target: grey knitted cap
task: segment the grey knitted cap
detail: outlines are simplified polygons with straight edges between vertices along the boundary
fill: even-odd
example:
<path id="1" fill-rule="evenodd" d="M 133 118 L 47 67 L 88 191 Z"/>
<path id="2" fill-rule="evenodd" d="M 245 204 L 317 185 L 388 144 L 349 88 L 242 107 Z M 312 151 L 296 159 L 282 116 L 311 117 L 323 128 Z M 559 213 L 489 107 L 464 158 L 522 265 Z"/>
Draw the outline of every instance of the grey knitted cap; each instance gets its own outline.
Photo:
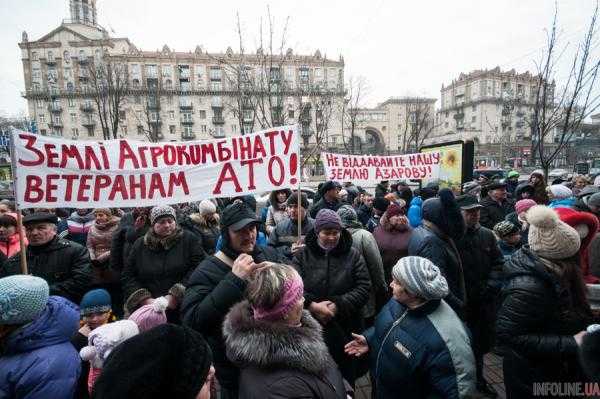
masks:
<path id="1" fill-rule="evenodd" d="M 449 291 L 448 285 L 446 280 L 439 268 L 426 258 L 415 256 L 409 256 L 401 259 L 398 262 L 393 268 L 392 273 L 393 277 L 398 281 L 411 293 L 427 300 L 437 299 L 441 299 L 447 296 Z"/>

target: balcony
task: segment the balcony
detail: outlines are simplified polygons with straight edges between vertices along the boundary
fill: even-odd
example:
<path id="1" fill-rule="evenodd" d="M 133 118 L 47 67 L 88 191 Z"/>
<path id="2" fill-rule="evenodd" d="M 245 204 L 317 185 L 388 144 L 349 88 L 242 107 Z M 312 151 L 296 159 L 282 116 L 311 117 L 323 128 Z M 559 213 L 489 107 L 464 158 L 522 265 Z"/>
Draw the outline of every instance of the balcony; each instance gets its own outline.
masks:
<path id="1" fill-rule="evenodd" d="M 182 118 L 180 121 L 182 125 L 193 125 L 194 123 L 193 119 L 189 118 Z"/>
<path id="2" fill-rule="evenodd" d="M 156 120 L 151 120 L 147 123 L 151 126 L 158 126 L 162 125 L 162 120 L 158 119 Z"/>
<path id="3" fill-rule="evenodd" d="M 56 59 L 52 58 L 53 59 L 46 59 L 45 64 L 51 66 L 53 66 L 57 64 Z"/>
<path id="4" fill-rule="evenodd" d="M 80 106 L 80 110 L 83 112 L 94 112 L 95 110 L 93 104 L 89 103 L 85 103 Z"/>
<path id="5" fill-rule="evenodd" d="M 90 76 L 89 77 L 89 72 L 84 70 L 80 70 L 78 76 L 80 80 L 88 80 Z"/>
<path id="6" fill-rule="evenodd" d="M 224 132 L 222 131 L 211 131 L 211 135 L 215 138 L 225 138 L 226 136 Z"/>
<path id="7" fill-rule="evenodd" d="M 194 140 L 196 138 L 196 134 L 194 133 L 182 133 L 182 140 Z"/>
<path id="8" fill-rule="evenodd" d="M 48 124 L 52 128 L 59 128 L 63 126 L 62 121 L 60 120 L 54 120 Z"/>
<path id="9" fill-rule="evenodd" d="M 213 124 L 217 125 L 221 125 L 225 123 L 223 116 L 213 116 L 212 121 Z"/>
<path id="10" fill-rule="evenodd" d="M 180 102 L 179 106 L 181 110 L 191 110 L 193 107 L 193 103 L 191 102 Z"/>
<path id="11" fill-rule="evenodd" d="M 78 59 L 78 63 L 81 65 L 87 65 L 89 62 L 88 58 L 84 56 L 80 56 Z"/>
<path id="12" fill-rule="evenodd" d="M 96 122 L 95 121 L 94 119 L 88 118 L 90 119 L 86 119 L 82 122 L 82 126 L 87 127 L 94 127 Z"/>
<path id="13" fill-rule="evenodd" d="M 62 112 L 62 108 L 61 104 L 60 104 L 53 103 L 48 105 L 48 111 L 55 113 L 59 113 Z"/>

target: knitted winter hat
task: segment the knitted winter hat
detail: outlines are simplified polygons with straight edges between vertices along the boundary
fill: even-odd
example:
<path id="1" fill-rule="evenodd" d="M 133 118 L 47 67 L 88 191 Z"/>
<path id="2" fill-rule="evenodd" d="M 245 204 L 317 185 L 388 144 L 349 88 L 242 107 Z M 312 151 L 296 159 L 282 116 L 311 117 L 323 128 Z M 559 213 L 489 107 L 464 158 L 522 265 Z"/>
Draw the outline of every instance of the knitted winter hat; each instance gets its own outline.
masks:
<path id="1" fill-rule="evenodd" d="M 0 226 L 6 226 L 4 227 L 10 226 L 17 227 L 17 215 L 14 213 L 8 212 L 0 216 Z"/>
<path id="2" fill-rule="evenodd" d="M 165 216 L 169 216 L 173 218 L 174 220 L 176 217 L 176 213 L 174 208 L 168 205 L 159 205 L 161 206 L 156 206 L 152 208 L 150 215 L 150 219 L 151 225 L 154 225 L 156 221 L 160 218 Z"/>
<path id="3" fill-rule="evenodd" d="M 82 316 L 84 316 L 95 313 L 102 313 L 109 312 L 112 307 L 112 302 L 110 294 L 104 289 L 93 289 L 95 290 L 88 291 L 83 297 L 80 303 L 80 311 Z"/>
<path id="4" fill-rule="evenodd" d="M 514 224 L 508 221 L 501 221 L 494 226 L 493 230 L 500 239 L 502 239 L 509 236 L 519 232 L 519 227 L 518 227 Z"/>
<path id="5" fill-rule="evenodd" d="M 204 200 L 200 202 L 198 206 L 198 210 L 201 215 L 210 215 L 216 213 L 216 208 L 215 204 L 211 201 L 207 200 Z"/>
<path id="6" fill-rule="evenodd" d="M 406 211 L 406 207 L 405 209 L 406 203 L 402 200 L 398 200 L 398 202 L 392 203 L 387 209 L 386 213 L 388 218 L 395 217 L 393 216 L 405 215 Z"/>
<path id="7" fill-rule="evenodd" d="M 517 201 L 515 205 L 515 210 L 517 214 L 518 215 L 529 210 L 532 207 L 537 205 L 537 204 L 534 200 L 530 199 L 524 199 Z"/>
<path id="8" fill-rule="evenodd" d="M 290 196 L 287 201 L 287 205 L 290 206 L 297 206 L 298 204 L 298 195 L 297 191 L 294 191 Z M 307 195 L 303 193 L 301 193 L 301 197 L 300 202 L 302 208 L 307 209 L 308 209 L 309 205 L 309 203 Z"/>
<path id="9" fill-rule="evenodd" d="M 114 348 L 121 343 L 131 337 L 138 334 L 139 330 L 137 324 L 130 320 L 121 320 L 103 325 L 93 330 L 88 337 L 88 346 L 84 347 L 80 350 L 80 356 L 84 361 L 89 361 L 94 368 L 102 368 L 105 360 Z"/>
<path id="10" fill-rule="evenodd" d="M 416 256 L 408 256 L 399 260 L 392 270 L 392 277 L 398 281 L 411 293 L 427 300 L 437 299 L 441 299 L 447 296 L 449 291 L 448 285 L 446 279 L 441 273 L 440 269 L 429 260 L 425 258 Z"/>
<path id="11" fill-rule="evenodd" d="M 154 300 L 152 304 L 144 305 L 131 314 L 128 319 L 134 321 L 137 325 L 140 331 L 143 332 L 162 324 L 167 323 L 167 318 L 165 312 L 168 306 L 168 299 L 164 297 L 159 297 Z"/>
<path id="12" fill-rule="evenodd" d="M 337 213 L 340 217 L 342 226 L 345 228 L 349 226 L 358 221 L 358 217 L 356 212 L 352 206 L 348 205 L 343 205 L 338 209 Z"/>
<path id="13" fill-rule="evenodd" d="M 450 237 L 456 240 L 462 237 L 465 230 L 465 226 L 463 218 L 453 193 L 450 189 L 445 188 L 439 191 L 439 198 L 431 198 L 425 201 L 422 206 L 422 215 L 423 219 L 432 223 L 438 227 L 443 232 Z"/>
<path id="14" fill-rule="evenodd" d="M 553 210 L 545 206 L 538 205 L 533 207 L 527 212 L 526 217 L 530 225 L 528 236 L 529 245 L 532 250 L 541 257 L 553 260 L 559 260 L 569 258 L 577 253 L 581 244 L 581 240 L 577 231 L 573 228 L 560 220 L 557 213 Z"/>
<path id="15" fill-rule="evenodd" d="M 600 192 L 598 193 L 592 194 L 588 199 L 587 204 L 588 206 L 592 205 L 590 206 L 600 207 Z"/>
<path id="16" fill-rule="evenodd" d="M 206 380 L 212 361 L 211 350 L 201 334 L 187 327 L 170 324 L 164 324 L 129 339 L 125 345 L 118 346 L 108 358 L 100 376 L 95 383 L 93 397 L 98 399 L 113 398 L 151 399 L 174 398 L 195 398 Z"/>
<path id="17" fill-rule="evenodd" d="M 551 185 L 549 189 L 552 195 L 553 199 L 560 200 L 572 197 L 573 195 L 572 190 L 567 187 L 561 184 L 554 184 L 556 185 Z"/>
<path id="18" fill-rule="evenodd" d="M 314 225 L 315 232 L 318 233 L 325 229 L 333 229 L 342 230 L 342 222 L 339 215 L 335 211 L 328 209 L 321 209 L 317 214 Z"/>
<path id="19" fill-rule="evenodd" d="M 18 325 L 28 323 L 36 319 L 46 307 L 49 297 L 49 287 L 46 281 L 41 278 L 28 275 L 14 275 L 0 279 L 0 325 Z"/>
<path id="20" fill-rule="evenodd" d="M 97 208 L 92 212 L 95 214 L 99 213 L 103 213 L 109 216 L 111 216 L 113 215 L 111 210 L 108 208 Z"/>

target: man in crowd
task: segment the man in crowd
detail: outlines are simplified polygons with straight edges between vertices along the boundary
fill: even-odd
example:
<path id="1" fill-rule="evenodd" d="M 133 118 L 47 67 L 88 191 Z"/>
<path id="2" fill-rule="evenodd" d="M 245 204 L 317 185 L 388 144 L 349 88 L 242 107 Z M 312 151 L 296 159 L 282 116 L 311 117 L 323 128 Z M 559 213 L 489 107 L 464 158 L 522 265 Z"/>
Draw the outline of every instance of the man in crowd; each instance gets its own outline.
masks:
<path id="1" fill-rule="evenodd" d="M 373 206 L 372 215 L 367 223 L 365 227 L 369 232 L 373 233 L 375 229 L 379 225 L 381 217 L 385 212 L 390 204 L 388 200 L 382 197 L 378 197 L 376 196 L 373 202 Z"/>
<path id="2" fill-rule="evenodd" d="M 481 393 L 495 398 L 497 394 L 483 376 L 483 356 L 491 349 L 493 332 L 491 328 L 495 317 L 493 305 L 498 292 L 493 289 L 493 278 L 499 278 L 504 260 L 492 231 L 480 225 L 480 214 L 482 206 L 478 202 L 476 197 L 471 195 L 463 195 L 456 198 L 466 226 L 466 232 L 456 243 L 463 267 L 467 298 L 466 311 L 466 322 L 472 334 L 472 346 L 476 362 L 477 388 Z"/>
<path id="3" fill-rule="evenodd" d="M 303 246 L 304 237 L 314 226 L 314 220 L 308 216 L 307 210 L 309 203 L 306 194 L 302 193 L 299 201 L 298 193 L 294 191 L 287 201 L 287 212 L 289 217 L 284 219 L 278 223 L 269 238 L 268 244 L 276 248 L 290 260 L 297 250 Z M 298 218 L 300 218 L 302 232 L 300 242 L 298 242 Z"/>
<path id="4" fill-rule="evenodd" d="M 381 181 L 376 187 L 375 192 L 375 196 L 376 198 L 380 197 L 384 197 L 390 192 L 389 185 L 389 181 Z"/>
<path id="5" fill-rule="evenodd" d="M 23 220 L 29 245 L 26 250 L 27 265 L 29 274 L 43 278 L 50 285 L 50 294 L 64 297 L 75 303 L 79 303 L 84 293 L 90 289 L 92 278 L 89 253 L 85 247 L 69 240 L 62 239 L 57 236 L 57 217 L 53 214 L 45 212 L 39 212 L 25 216 Z M 8 259 L 0 270 L 0 277 L 20 273 L 20 255 Z"/>
<path id="6" fill-rule="evenodd" d="M 222 248 L 214 255 L 204 259 L 190 277 L 181 308 L 184 324 L 203 334 L 212 349 L 217 377 L 221 385 L 221 398 L 237 398 L 238 384 L 238 370 L 226 357 L 222 326 L 225 315 L 233 305 L 242 300 L 248 281 L 256 270 L 270 262 L 280 263 L 282 259 L 277 250 L 269 246 L 259 247 L 256 243 L 259 221 L 255 214 L 244 203 L 234 203 L 224 209 L 221 220 Z"/>
<path id="7" fill-rule="evenodd" d="M 491 230 L 498 223 L 504 220 L 506 216 L 514 211 L 514 204 L 509 200 L 507 198 L 506 184 L 498 181 L 494 181 L 485 187 L 487 195 L 483 196 L 480 202 L 482 206 L 480 214 L 480 224 L 485 227 Z"/>
<path id="8" fill-rule="evenodd" d="M 373 204 L 373 196 L 369 193 L 363 193 L 362 196 L 362 202 L 356 211 L 359 220 L 363 226 L 367 225 L 372 214 Z"/>
<path id="9" fill-rule="evenodd" d="M 310 211 L 310 216 L 314 219 L 319 211 L 322 209 L 330 209 L 336 212 L 342 204 L 340 200 L 340 196 L 341 186 L 339 183 L 332 181 L 326 181 L 322 186 L 320 190 L 322 194 L 322 198 L 317 202 L 313 205 Z"/>

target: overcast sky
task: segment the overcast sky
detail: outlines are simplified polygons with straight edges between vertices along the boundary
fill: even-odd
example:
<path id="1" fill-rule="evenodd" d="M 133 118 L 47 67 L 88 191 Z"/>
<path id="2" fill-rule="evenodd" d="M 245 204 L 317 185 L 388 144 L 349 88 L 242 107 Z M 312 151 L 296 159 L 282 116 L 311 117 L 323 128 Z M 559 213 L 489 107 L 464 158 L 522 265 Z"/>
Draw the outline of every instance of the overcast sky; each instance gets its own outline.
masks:
<path id="1" fill-rule="evenodd" d="M 368 0 L 294 0 L 280 1 L 244 0 L 199 1 L 195 0 L 97 0 L 99 21 L 113 36 L 128 37 L 139 49 L 156 50 L 167 44 L 173 51 L 191 51 L 198 43 L 207 51 L 222 52 L 230 45 L 235 51 L 238 42 L 235 25 L 235 14 L 239 12 L 248 49 L 256 49 L 260 17 L 266 17 L 268 5 L 279 29 L 289 16 L 288 46 L 296 53 L 312 54 L 318 49 L 329 58 L 338 59 L 340 54 L 344 56 L 346 78 L 364 75 L 370 86 L 369 105 L 373 105 L 392 96 L 425 95 L 439 98 L 441 85 L 449 83 L 461 73 L 483 68 L 515 69 L 519 72 L 534 70 L 534 62 L 545 43 L 546 28 L 550 26 L 555 2 L 547 0 L 424 0 L 416 1 Z M 0 114 L 13 115 L 26 111 L 25 101 L 20 97 L 24 84 L 18 43 L 23 29 L 28 32 L 30 40 L 36 40 L 58 26 L 63 18 L 68 18 L 68 0 L 0 0 Z M 573 44 L 584 34 L 596 2 L 591 0 L 558 0 L 561 37 Z"/>

